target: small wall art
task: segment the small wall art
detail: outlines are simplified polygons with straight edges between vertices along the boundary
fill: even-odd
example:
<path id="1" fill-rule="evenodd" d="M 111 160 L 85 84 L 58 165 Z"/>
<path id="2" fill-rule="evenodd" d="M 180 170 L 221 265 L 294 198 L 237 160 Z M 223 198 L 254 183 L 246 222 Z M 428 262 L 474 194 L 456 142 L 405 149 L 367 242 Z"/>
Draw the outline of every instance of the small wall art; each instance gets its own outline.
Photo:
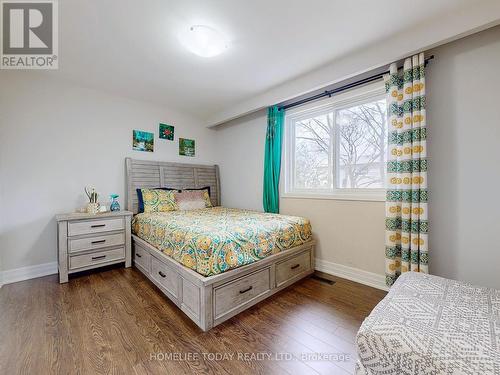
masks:
<path id="1" fill-rule="evenodd" d="M 137 130 L 133 130 L 133 150 L 140 151 L 154 152 L 154 135 L 153 133 Z"/>
<path id="2" fill-rule="evenodd" d="M 174 140 L 174 126 L 166 124 L 160 123 L 159 126 L 159 137 L 160 139 L 164 139 L 172 141 Z"/>
<path id="3" fill-rule="evenodd" d="M 179 138 L 179 155 L 186 156 L 194 157 L 195 155 L 195 140 L 182 138 Z"/>

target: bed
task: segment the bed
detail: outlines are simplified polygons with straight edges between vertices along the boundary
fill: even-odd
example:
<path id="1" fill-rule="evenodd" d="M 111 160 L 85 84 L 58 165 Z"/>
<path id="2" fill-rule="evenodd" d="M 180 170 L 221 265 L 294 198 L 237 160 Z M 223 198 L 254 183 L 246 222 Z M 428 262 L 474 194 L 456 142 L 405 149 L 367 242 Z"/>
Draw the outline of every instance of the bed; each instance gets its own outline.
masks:
<path id="1" fill-rule="evenodd" d="M 247 210 L 219 207 L 180 211 L 145 213 L 136 214 L 132 222 L 132 232 L 153 246 L 158 250 L 185 266 L 204 276 L 213 276 L 246 265 L 253 263 L 272 255 L 307 242 L 311 239 L 311 227 L 309 221 L 299 217 L 271 214 L 265 214 Z"/>
<path id="2" fill-rule="evenodd" d="M 220 207 L 220 184 L 218 167 L 214 165 L 205 165 L 137 160 L 126 157 L 127 209 L 134 213 L 132 228 L 133 259 L 135 267 L 147 277 L 194 322 L 205 331 L 217 325 L 284 288 L 314 272 L 314 244 L 309 221 L 303 218 Z M 214 207 L 189 211 L 138 213 L 137 188 L 152 188 L 165 187 L 179 189 L 206 187 L 210 186 L 210 200 Z"/>
<path id="3" fill-rule="evenodd" d="M 500 291 L 420 273 L 408 272 L 400 276 L 387 295 L 364 321 L 357 335 L 356 341 L 358 352 L 357 375 L 389 374 L 500 374 Z"/>

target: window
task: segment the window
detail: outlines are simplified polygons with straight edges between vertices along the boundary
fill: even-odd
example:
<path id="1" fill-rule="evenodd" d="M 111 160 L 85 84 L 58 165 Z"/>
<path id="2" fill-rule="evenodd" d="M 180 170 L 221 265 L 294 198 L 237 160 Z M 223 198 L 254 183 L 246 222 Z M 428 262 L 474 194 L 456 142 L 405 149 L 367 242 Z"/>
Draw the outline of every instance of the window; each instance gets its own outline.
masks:
<path id="1" fill-rule="evenodd" d="M 383 200 L 385 192 L 385 181 L 387 138 L 387 128 L 386 103 L 383 85 L 379 83 L 344 93 L 329 99 L 290 111 L 286 113 L 285 146 L 285 191 L 283 196 L 318 197 L 323 196 L 342 199 Z"/>

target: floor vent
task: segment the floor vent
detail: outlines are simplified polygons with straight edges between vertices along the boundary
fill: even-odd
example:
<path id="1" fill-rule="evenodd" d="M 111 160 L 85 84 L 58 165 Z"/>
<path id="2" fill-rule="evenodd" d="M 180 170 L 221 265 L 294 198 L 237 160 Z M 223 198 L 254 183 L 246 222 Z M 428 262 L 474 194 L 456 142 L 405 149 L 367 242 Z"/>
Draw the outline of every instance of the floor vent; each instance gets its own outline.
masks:
<path id="1" fill-rule="evenodd" d="M 315 274 L 312 277 L 312 279 L 319 281 L 323 283 L 331 285 L 335 284 L 335 281 L 327 279 L 327 278 L 322 277 Z"/>

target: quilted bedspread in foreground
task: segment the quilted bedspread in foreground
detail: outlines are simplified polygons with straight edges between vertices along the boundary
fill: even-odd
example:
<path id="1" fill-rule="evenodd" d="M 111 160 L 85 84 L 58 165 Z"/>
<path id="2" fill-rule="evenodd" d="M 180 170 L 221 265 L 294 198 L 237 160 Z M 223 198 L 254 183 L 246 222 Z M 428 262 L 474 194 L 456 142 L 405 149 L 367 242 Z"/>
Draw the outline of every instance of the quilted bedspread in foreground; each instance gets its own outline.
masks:
<path id="1" fill-rule="evenodd" d="M 426 374 L 500 374 L 500 291 L 420 273 L 410 272 L 401 275 L 387 295 L 364 321 L 357 335 L 358 361 L 356 374 L 410 374 L 415 375 Z"/>

